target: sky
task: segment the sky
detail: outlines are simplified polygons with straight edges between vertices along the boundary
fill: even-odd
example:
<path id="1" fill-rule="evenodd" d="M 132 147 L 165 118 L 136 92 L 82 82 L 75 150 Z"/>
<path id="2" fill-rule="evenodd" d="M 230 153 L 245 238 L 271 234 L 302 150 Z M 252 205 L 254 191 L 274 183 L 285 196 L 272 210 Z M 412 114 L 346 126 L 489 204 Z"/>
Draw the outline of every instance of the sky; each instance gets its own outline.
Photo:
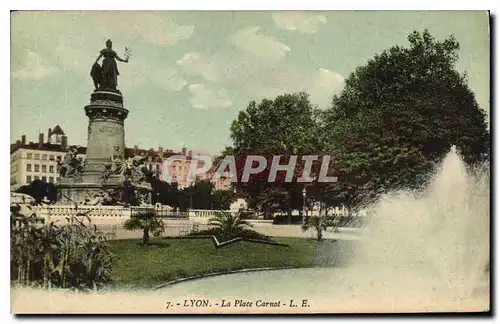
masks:
<path id="1" fill-rule="evenodd" d="M 14 12 L 11 16 L 11 143 L 26 134 L 29 141 L 38 141 L 38 132 L 44 132 L 58 124 L 64 129 L 70 144 L 86 145 L 88 120 L 83 107 L 89 103 L 93 85 L 89 74 L 91 67 L 108 38 L 113 41 L 113 48 L 122 58 L 126 46 L 132 49 L 129 63 L 118 62 L 118 87 L 123 94 L 125 107 L 130 111 L 125 123 L 125 138 L 127 147 L 156 148 L 160 147 L 178 149 L 183 146 L 199 151 L 217 153 L 230 143 L 229 130 L 231 123 L 251 100 L 258 101 L 288 92 L 305 91 L 310 94 L 312 103 L 323 109 L 329 107 L 332 96 L 342 90 L 345 78 L 359 66 L 363 65 L 376 54 L 394 45 L 408 46 L 407 36 L 413 31 L 428 29 L 437 40 L 443 40 L 453 33 L 460 44 L 458 70 L 468 74 L 468 82 L 480 106 L 489 116 L 490 102 L 490 45 L 487 13 L 478 11 L 308 11 L 159 11 L 125 12 L 73 11 L 39 12 Z"/>

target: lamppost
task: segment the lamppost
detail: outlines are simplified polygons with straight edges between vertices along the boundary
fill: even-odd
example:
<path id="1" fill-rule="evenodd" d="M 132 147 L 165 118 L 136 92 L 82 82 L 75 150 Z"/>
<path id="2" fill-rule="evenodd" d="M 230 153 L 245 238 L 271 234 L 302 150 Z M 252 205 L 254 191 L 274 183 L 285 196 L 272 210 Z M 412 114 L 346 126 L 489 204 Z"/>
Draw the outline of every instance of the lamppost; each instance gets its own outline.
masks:
<path id="1" fill-rule="evenodd" d="M 305 222 L 306 205 L 306 196 L 307 192 L 306 187 L 305 185 L 304 188 L 302 192 L 303 197 L 302 220 L 302 224 L 306 223 Z"/>

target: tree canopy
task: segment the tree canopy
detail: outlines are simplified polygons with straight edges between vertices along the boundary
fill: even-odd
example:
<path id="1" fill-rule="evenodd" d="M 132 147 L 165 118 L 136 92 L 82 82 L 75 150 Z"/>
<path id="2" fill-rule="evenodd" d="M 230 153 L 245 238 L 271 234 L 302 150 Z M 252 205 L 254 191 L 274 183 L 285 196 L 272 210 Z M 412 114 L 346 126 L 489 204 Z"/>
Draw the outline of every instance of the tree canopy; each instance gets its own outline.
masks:
<path id="1" fill-rule="evenodd" d="M 278 211 L 286 211 L 290 213 L 292 209 L 302 209 L 302 193 L 304 185 L 295 181 L 297 177 L 301 177 L 304 166 L 300 158 L 298 158 L 292 182 L 284 182 L 285 172 L 278 172 L 276 182 L 270 183 L 267 180 L 273 155 L 282 155 L 283 157 L 279 164 L 286 164 L 291 155 L 299 155 L 318 154 L 321 150 L 319 139 L 318 116 L 318 109 L 310 103 L 308 94 L 300 92 L 298 93 L 278 95 L 274 100 L 265 99 L 258 103 L 254 101 L 250 102 L 246 109 L 240 112 L 237 118 L 231 125 L 231 138 L 234 144 L 225 150 L 225 154 L 235 155 L 239 180 L 247 156 L 252 154 L 265 156 L 268 163 L 266 169 L 258 174 L 251 176 L 247 183 L 240 182 L 234 183 L 239 195 L 245 197 L 250 207 L 262 211 L 266 214 Z M 317 165 L 313 165 L 312 174 L 316 169 Z"/>
<path id="2" fill-rule="evenodd" d="M 333 153 L 340 167 L 342 187 L 351 199 L 374 197 L 379 193 L 402 188 L 417 188 L 424 184 L 437 162 L 441 161 L 452 145 L 456 145 L 465 162 L 472 165 L 480 162 L 488 151 L 489 139 L 484 111 L 479 107 L 473 93 L 467 84 L 467 76 L 458 72 L 455 66 L 458 56 L 459 44 L 452 35 L 443 41 L 436 41 L 427 30 L 421 33 L 416 31 L 408 36 L 409 47 L 394 46 L 370 59 L 366 65 L 358 67 L 345 81 L 345 86 L 340 95 L 333 97 L 332 106 L 323 114 L 322 143 L 327 150 Z"/>

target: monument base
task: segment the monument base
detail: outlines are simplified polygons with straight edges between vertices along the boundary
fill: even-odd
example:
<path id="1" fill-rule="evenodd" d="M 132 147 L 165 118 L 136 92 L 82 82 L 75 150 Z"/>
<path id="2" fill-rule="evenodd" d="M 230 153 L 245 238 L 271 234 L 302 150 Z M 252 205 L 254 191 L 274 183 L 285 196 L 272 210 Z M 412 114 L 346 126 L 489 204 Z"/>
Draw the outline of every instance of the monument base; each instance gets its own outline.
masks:
<path id="1" fill-rule="evenodd" d="M 105 204 L 112 205 L 124 204 L 120 196 L 124 186 L 120 183 L 114 182 L 106 183 L 65 182 L 67 183 L 58 183 L 58 195 L 57 204 L 61 204 L 65 205 L 79 203 L 77 204 L 94 205 L 92 204 L 101 205 Z M 144 199 L 141 199 L 143 205 L 151 205 L 151 198 L 152 188 L 149 186 L 144 186 L 140 188 L 134 188 L 136 196 L 140 195 Z"/>

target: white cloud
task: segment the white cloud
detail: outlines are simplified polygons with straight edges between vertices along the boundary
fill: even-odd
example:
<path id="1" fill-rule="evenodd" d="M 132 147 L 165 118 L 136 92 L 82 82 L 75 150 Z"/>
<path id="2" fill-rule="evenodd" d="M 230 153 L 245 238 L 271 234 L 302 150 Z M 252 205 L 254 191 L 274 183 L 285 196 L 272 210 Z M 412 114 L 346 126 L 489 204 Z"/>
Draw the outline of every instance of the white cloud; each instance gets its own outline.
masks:
<path id="1" fill-rule="evenodd" d="M 321 24 L 326 24 L 327 20 L 324 15 L 309 12 L 293 11 L 287 12 L 279 12 L 273 14 L 273 19 L 277 27 L 283 29 L 287 30 L 298 31 L 305 34 L 313 34 L 317 32 Z"/>
<path id="2" fill-rule="evenodd" d="M 308 90 L 311 96 L 312 102 L 317 104 L 321 107 L 325 108 L 329 105 L 332 98 L 334 94 L 339 94 L 344 86 L 345 82 L 345 78 L 341 75 L 337 73 L 324 68 L 320 68 L 314 72 L 310 78 Z"/>
<path id="3" fill-rule="evenodd" d="M 11 76 L 14 78 L 22 80 L 27 79 L 32 79 L 39 80 L 44 78 L 58 71 L 57 67 L 54 67 L 47 64 L 35 53 L 31 51 L 29 51 L 26 56 L 25 60 L 22 62 L 18 62 L 19 68 L 14 71 L 12 71 Z"/>
<path id="4" fill-rule="evenodd" d="M 200 75 L 209 81 L 216 81 L 218 77 L 215 65 L 199 53 L 186 53 L 181 59 L 177 61 L 177 64 L 181 66 L 185 72 L 191 75 Z"/>
<path id="5" fill-rule="evenodd" d="M 188 88 L 191 94 L 191 98 L 189 99 L 194 108 L 199 109 L 203 109 L 205 110 L 213 107 L 217 107 L 226 108 L 231 106 L 232 102 L 227 93 L 224 89 L 215 90 L 208 88 L 203 84 L 191 84 Z"/>
<path id="6" fill-rule="evenodd" d="M 254 78 L 246 84 L 246 88 L 253 97 L 274 97 L 280 94 L 304 91 L 310 94 L 310 102 L 321 108 L 327 108 L 330 104 L 332 98 L 334 94 L 338 94 L 342 89 L 344 85 L 344 77 L 337 73 L 324 68 L 320 68 L 312 72 L 302 72 L 291 66 L 277 66 L 276 68 L 263 71 L 258 77 Z"/>
<path id="7" fill-rule="evenodd" d="M 262 58 L 277 61 L 283 59 L 291 50 L 288 46 L 264 35 L 257 34 L 259 27 L 251 26 L 239 30 L 229 38 L 229 42 L 234 46 L 240 49 L 244 50 Z"/>

